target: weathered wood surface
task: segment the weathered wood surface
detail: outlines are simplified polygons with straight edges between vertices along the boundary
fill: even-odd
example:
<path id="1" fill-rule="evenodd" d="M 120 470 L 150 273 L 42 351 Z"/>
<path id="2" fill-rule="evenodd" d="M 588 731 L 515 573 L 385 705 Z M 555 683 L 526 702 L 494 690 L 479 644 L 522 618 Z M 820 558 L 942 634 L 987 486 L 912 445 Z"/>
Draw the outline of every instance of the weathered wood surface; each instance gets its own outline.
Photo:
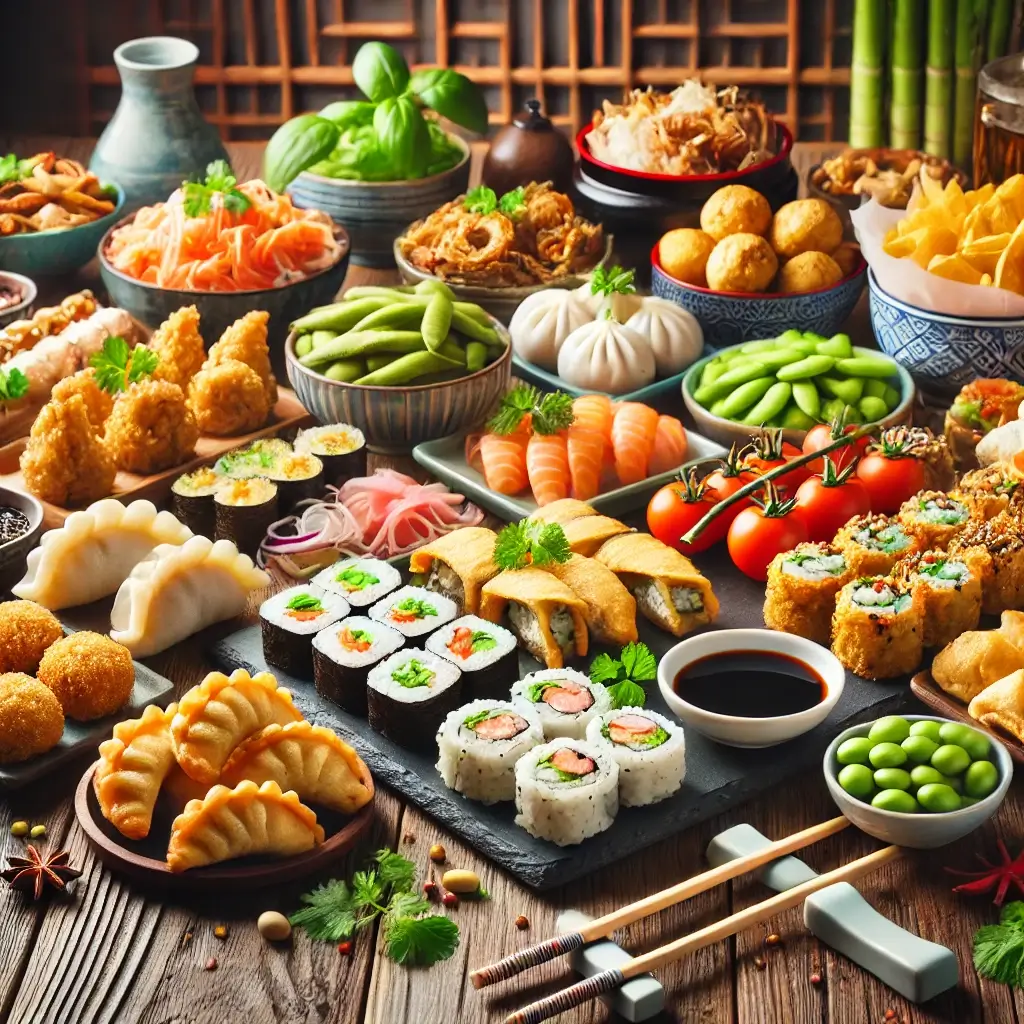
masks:
<path id="1" fill-rule="evenodd" d="M 568 983 L 572 976 L 563 963 L 548 964 L 511 983 L 478 993 L 468 986 L 467 971 L 553 933 L 557 913 L 572 906 L 597 916 L 701 870 L 705 845 L 715 833 L 746 820 L 770 837 L 783 836 L 836 813 L 817 772 L 788 785 L 771 799 L 752 803 L 573 885 L 538 897 L 485 861 L 426 816 L 384 791 L 377 796 L 378 823 L 373 839 L 338 865 L 335 875 L 349 875 L 374 848 L 396 844 L 429 875 L 428 847 L 436 841 L 444 844 L 451 864 L 475 869 L 492 896 L 485 904 L 464 903 L 452 912 L 462 931 L 462 944 L 452 960 L 427 970 L 400 968 L 380 954 L 375 933 L 360 936 L 350 959 L 326 943 L 313 943 L 301 935 L 280 948 L 264 944 L 253 925 L 260 910 L 293 910 L 303 885 L 235 901 L 229 898 L 172 904 L 123 884 L 92 857 L 71 813 L 71 795 L 87 757 L 74 769 L 0 801 L 0 856 L 18 852 L 22 843 L 9 837 L 9 823 L 20 818 L 47 823 L 50 845 L 67 847 L 84 873 L 73 899 L 26 903 L 19 894 L 0 892 L 0 1021 L 25 1024 L 499 1024 L 510 1010 Z M 848 961 L 824 948 L 805 931 L 799 909 L 778 916 L 767 930 L 742 934 L 660 972 L 669 1003 L 658 1024 L 885 1024 L 890 1009 L 901 1024 L 1016 1024 L 1024 1003 L 1005 987 L 979 981 L 970 962 L 974 929 L 998 916 L 984 897 L 967 899 L 954 895 L 942 866 L 972 867 L 975 852 L 991 852 L 998 833 L 1014 852 L 1024 843 L 1024 789 L 1016 782 L 995 821 L 954 847 L 898 861 L 859 885 L 868 900 L 900 925 L 955 949 L 961 965 L 960 987 L 922 1007 L 912 1006 Z M 740 879 L 627 929 L 619 940 L 632 951 L 645 951 L 766 897 L 768 891 L 751 879 Z M 824 871 L 879 847 L 875 841 L 851 828 L 805 853 L 807 862 Z M 179 695 L 209 670 L 196 644 L 185 644 L 150 663 L 174 681 Z M 617 1021 L 602 1004 L 559 1017 L 564 1024 L 601 1024 Z M 232 146 L 240 177 L 257 172 L 259 146 Z M 94 279 L 87 270 L 72 281 L 48 283 L 47 300 Z M 73 155 L 88 155 L 84 140 L 44 140 Z M 797 166 L 804 169 L 818 158 L 821 148 L 798 147 Z M 348 283 L 387 280 L 387 274 L 354 269 Z M 867 318 L 861 308 L 850 327 L 867 338 Z M 529 930 L 518 931 L 513 923 L 520 913 L 530 920 Z M 219 941 L 212 932 L 217 924 L 228 925 L 228 938 Z M 779 934 L 780 944 L 765 946 L 765 936 Z M 13 147 L 0 138 L 0 152 Z"/>

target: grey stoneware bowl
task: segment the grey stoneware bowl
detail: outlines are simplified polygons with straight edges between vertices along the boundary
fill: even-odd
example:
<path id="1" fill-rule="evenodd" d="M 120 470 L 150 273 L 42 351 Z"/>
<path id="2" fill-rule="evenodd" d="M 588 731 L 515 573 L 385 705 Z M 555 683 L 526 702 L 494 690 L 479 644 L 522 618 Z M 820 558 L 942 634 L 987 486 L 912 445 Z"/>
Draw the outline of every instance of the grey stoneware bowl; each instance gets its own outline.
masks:
<path id="1" fill-rule="evenodd" d="M 999 784 L 991 794 L 970 807 L 943 813 L 903 813 L 877 808 L 848 794 L 839 784 L 837 776 L 841 766 L 835 756 L 839 746 L 849 738 L 867 736 L 873 721 L 847 728 L 833 740 L 824 754 L 823 771 L 830 794 L 842 813 L 861 830 L 885 842 L 909 848 L 932 849 L 952 843 L 978 828 L 994 814 L 1002 802 L 1013 778 L 1013 763 L 1005 747 L 997 741 L 991 741 L 990 759 L 994 762 L 999 773 Z M 949 720 L 934 716 L 908 714 L 899 716 L 911 723 L 918 721 L 934 721 L 944 725 Z"/>
<path id="2" fill-rule="evenodd" d="M 27 556 L 36 544 L 42 531 L 44 511 L 40 502 L 30 495 L 0 486 L 0 507 L 6 506 L 14 508 L 25 514 L 29 521 L 29 529 L 22 536 L 0 544 L 0 594 L 6 593 L 25 576 Z"/>
<path id="3" fill-rule="evenodd" d="M 0 311 L 0 328 L 16 320 L 26 319 L 30 316 L 33 305 L 37 297 L 37 288 L 34 282 L 26 276 L 8 271 L 0 271 L 0 287 L 7 287 L 20 292 L 22 297 L 21 301 Z"/>

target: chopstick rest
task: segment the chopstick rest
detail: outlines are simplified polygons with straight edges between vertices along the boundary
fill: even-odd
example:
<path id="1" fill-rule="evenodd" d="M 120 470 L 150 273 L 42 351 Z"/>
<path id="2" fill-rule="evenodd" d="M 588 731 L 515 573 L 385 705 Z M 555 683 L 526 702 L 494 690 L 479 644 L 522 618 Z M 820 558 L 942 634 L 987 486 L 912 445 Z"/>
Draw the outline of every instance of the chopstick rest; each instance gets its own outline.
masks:
<path id="1" fill-rule="evenodd" d="M 832 948 L 856 963 L 912 1002 L 923 1002 L 958 984 L 958 964 L 955 954 L 945 946 L 925 940 L 889 920 L 872 907 L 850 883 L 840 882 L 807 896 L 804 904 L 804 921 L 811 933 Z M 770 841 L 750 825 L 743 823 L 725 831 L 710 841 L 706 854 L 710 865 L 718 866 L 764 848 Z M 803 883 L 816 876 L 814 871 L 795 856 L 787 855 L 753 872 L 760 881 L 774 891 L 781 892 Z"/>

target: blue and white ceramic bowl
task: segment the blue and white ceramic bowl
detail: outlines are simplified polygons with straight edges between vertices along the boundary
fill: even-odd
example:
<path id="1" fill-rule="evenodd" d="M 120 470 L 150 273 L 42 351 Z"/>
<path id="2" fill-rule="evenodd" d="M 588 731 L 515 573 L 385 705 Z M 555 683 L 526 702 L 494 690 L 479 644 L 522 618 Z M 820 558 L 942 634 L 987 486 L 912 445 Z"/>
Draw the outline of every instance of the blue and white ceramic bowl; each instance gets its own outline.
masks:
<path id="1" fill-rule="evenodd" d="M 963 318 L 929 311 L 894 298 L 882 288 L 874 274 L 869 272 L 869 299 L 872 327 L 880 348 L 908 370 L 920 387 L 933 395 L 954 396 L 963 385 L 979 377 L 1004 378 L 1024 381 L 1024 318 Z"/>
<path id="2" fill-rule="evenodd" d="M 864 262 L 852 273 L 831 287 L 817 291 L 796 294 L 719 292 L 682 282 L 671 276 L 661 267 L 657 244 L 651 252 L 653 294 L 676 303 L 694 315 L 703 328 L 706 351 L 750 341 L 774 337 L 791 328 L 830 336 L 838 331 L 854 309 L 864 287 L 867 266 Z"/>

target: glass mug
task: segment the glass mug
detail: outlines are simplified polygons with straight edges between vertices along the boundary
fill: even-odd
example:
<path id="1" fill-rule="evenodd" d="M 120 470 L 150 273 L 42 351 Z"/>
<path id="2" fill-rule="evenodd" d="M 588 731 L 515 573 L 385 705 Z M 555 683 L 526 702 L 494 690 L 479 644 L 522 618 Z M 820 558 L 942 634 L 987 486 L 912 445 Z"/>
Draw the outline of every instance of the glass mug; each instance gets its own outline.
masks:
<path id="1" fill-rule="evenodd" d="M 973 184 L 975 188 L 990 182 L 997 185 L 1013 175 L 1024 172 L 1024 53 L 1017 53 L 996 60 L 986 65 L 979 73 L 973 157 Z"/>

